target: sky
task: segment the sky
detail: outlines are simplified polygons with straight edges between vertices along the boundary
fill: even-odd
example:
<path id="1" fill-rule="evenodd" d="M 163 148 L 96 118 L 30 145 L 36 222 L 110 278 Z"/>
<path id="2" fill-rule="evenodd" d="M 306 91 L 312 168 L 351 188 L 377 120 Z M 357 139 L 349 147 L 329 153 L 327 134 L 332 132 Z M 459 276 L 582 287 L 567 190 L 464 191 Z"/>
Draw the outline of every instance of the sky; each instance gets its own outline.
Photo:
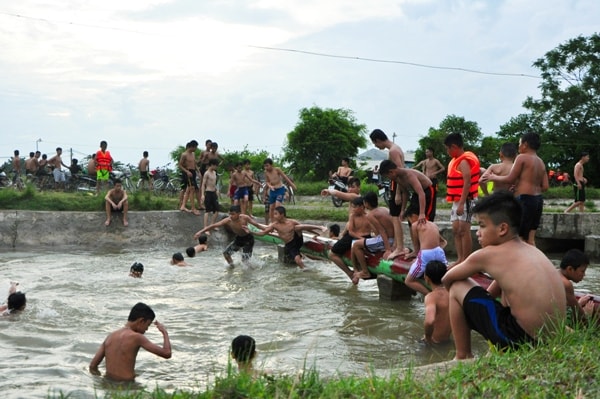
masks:
<path id="1" fill-rule="evenodd" d="M 406 151 L 418 149 L 418 140 L 450 114 L 477 122 L 485 135 L 494 135 L 502 124 L 525 111 L 521 104 L 529 96 L 539 99 L 539 72 L 531 64 L 562 43 L 580 35 L 589 36 L 597 30 L 600 5 L 598 0 L 368 0 L 214 0 L 208 1 L 186 0 L 19 0 L 0 4 L 0 164 L 8 160 L 17 148 L 23 157 L 36 148 L 52 157 L 59 145 L 66 155 L 81 159 L 96 151 L 103 139 L 117 162 L 136 164 L 147 149 L 152 168 L 168 163 L 171 150 L 194 139 L 201 143 L 208 139 L 218 142 L 220 151 L 265 150 L 275 156 L 280 156 L 288 134 L 297 125 L 301 108 L 315 107 L 352 110 L 357 123 L 366 124 L 368 132 L 379 127 Z"/>

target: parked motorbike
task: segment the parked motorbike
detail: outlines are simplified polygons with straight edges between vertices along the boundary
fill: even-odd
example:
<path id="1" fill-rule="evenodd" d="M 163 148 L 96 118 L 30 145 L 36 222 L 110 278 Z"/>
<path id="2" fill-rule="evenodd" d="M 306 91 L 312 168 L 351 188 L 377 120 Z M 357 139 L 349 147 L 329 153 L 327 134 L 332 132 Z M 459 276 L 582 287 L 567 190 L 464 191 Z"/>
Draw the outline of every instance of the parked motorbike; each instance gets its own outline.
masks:
<path id="1" fill-rule="evenodd" d="M 10 179 L 4 171 L 0 172 L 0 188 L 9 187 L 12 185 L 12 181 Z"/>
<path id="2" fill-rule="evenodd" d="M 388 207 L 389 207 L 390 201 L 390 181 L 388 180 L 384 180 L 386 181 L 381 181 L 378 185 L 379 196 L 382 197 Z"/>
<path id="3" fill-rule="evenodd" d="M 348 192 L 348 185 L 338 178 L 333 178 L 329 180 L 329 189 L 333 189 L 337 190 L 341 192 Z M 336 207 L 341 207 L 344 201 L 340 198 L 334 195 L 331 196 L 333 204 Z"/>

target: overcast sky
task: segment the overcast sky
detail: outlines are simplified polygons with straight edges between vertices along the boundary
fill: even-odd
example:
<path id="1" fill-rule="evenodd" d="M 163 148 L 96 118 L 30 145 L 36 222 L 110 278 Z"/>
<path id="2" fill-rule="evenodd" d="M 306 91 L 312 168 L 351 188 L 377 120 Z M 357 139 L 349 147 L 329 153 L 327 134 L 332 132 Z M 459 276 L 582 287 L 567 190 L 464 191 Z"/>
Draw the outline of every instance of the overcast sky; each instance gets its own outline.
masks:
<path id="1" fill-rule="evenodd" d="M 203 0 L 111 0 L 93 1 L 21 0 L 1 2 L 0 9 L 0 162 L 6 161 L 18 148 L 23 156 L 37 148 L 51 156 L 58 145 L 80 159 L 98 149 L 100 140 L 106 140 L 116 161 L 137 164 L 143 150 L 149 150 L 152 167 L 168 163 L 168 152 L 192 139 L 217 141 L 222 151 L 263 150 L 279 156 L 287 135 L 298 122 L 298 112 L 302 107 L 345 108 L 352 110 L 358 122 L 372 129 L 381 128 L 406 150 L 416 150 L 419 139 L 451 113 L 478 123 L 486 135 L 494 134 L 502 123 L 523 112 L 522 103 L 527 96 L 539 97 L 539 73 L 531 63 L 570 38 L 596 32 L 600 15 L 600 0 L 444 1 L 410 0 Z"/>

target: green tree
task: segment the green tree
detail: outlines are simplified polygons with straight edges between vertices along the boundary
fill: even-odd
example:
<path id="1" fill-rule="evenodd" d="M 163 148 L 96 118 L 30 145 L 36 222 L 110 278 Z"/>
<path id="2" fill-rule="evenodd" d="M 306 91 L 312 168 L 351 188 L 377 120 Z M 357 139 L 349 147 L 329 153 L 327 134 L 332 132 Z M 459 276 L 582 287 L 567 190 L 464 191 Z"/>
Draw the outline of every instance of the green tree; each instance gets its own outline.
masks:
<path id="1" fill-rule="evenodd" d="M 588 37 L 579 36 L 564 43 L 543 56 L 532 64 L 541 71 L 542 81 L 540 85 L 541 98 L 535 99 L 528 97 L 523 105 L 532 112 L 533 117 L 540 120 L 542 125 L 542 155 L 545 162 L 559 164 L 565 169 L 571 169 L 582 151 L 589 151 L 591 160 L 586 166 L 586 175 L 590 181 L 597 182 L 600 175 L 600 85 L 600 35 L 596 33 Z"/>
<path id="2" fill-rule="evenodd" d="M 342 158 L 347 157 L 352 159 L 357 156 L 359 148 L 365 148 L 367 143 L 365 136 L 366 132 L 366 125 L 357 123 L 352 111 L 345 109 L 324 109 L 315 106 L 301 109 L 299 113 L 299 121 L 292 131 L 288 133 L 282 161 L 286 163 L 294 176 L 309 180 L 322 180 L 327 179 L 330 170 L 336 170 L 340 164 Z"/>
<path id="3" fill-rule="evenodd" d="M 419 141 L 419 148 L 416 152 L 415 157 L 417 162 L 425 158 L 425 148 L 433 148 L 435 156 L 443 165 L 447 165 L 450 159 L 446 151 L 444 144 L 444 140 L 448 134 L 455 133 L 461 133 L 464 143 L 465 150 L 473 151 L 477 154 L 480 147 L 480 143 L 483 135 L 477 123 L 472 121 L 467 121 L 464 117 L 460 117 L 455 115 L 447 115 L 437 128 L 430 127 L 427 136 L 422 137 Z"/>

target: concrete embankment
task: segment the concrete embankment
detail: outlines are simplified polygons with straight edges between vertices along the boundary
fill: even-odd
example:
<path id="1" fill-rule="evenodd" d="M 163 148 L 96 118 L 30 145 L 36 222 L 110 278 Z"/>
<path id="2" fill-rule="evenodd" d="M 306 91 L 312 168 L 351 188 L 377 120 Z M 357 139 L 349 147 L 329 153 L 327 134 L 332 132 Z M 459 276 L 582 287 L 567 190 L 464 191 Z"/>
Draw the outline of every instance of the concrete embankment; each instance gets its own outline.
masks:
<path id="1" fill-rule="evenodd" d="M 166 247 L 183 248 L 193 244 L 192 234 L 203 227 L 202 217 L 177 211 L 134 211 L 129 213 L 129 227 L 124 227 L 118 214 L 109 227 L 104 226 L 105 216 L 104 212 L 86 212 L 30 211 L 0 210 L 0 250 L 14 249 L 21 250 L 44 247 L 81 246 L 89 248 L 141 248 Z M 583 249 L 592 259 L 600 259 L 600 213 L 575 214 L 545 213 L 536 238 L 537 244 L 543 251 L 559 253 L 574 247 Z M 444 237 L 448 240 L 447 253 L 451 255 L 455 254 L 451 226 L 446 215 L 442 214 L 436 221 Z M 407 226 L 404 222 L 405 244 L 410 246 L 410 237 Z M 478 247 L 475 233 L 477 228 L 473 225 L 472 234 L 474 249 Z M 314 221 L 303 221 L 308 223 L 328 225 L 332 222 Z M 343 228 L 346 223 L 339 223 Z M 226 215 L 221 213 L 220 218 Z"/>
<path id="2" fill-rule="evenodd" d="M 120 215 L 115 216 L 108 227 L 104 226 L 105 216 L 104 212 L 74 212 L 22 211 L 2 210 L 0 214 L 0 250 L 14 249 L 21 250 L 43 247 L 63 247 L 80 246 L 86 249 L 105 248 L 150 248 L 158 246 L 184 248 L 193 243 L 192 235 L 202 227 L 202 217 L 177 211 L 150 211 L 129 213 L 129 226 L 124 228 Z"/>

